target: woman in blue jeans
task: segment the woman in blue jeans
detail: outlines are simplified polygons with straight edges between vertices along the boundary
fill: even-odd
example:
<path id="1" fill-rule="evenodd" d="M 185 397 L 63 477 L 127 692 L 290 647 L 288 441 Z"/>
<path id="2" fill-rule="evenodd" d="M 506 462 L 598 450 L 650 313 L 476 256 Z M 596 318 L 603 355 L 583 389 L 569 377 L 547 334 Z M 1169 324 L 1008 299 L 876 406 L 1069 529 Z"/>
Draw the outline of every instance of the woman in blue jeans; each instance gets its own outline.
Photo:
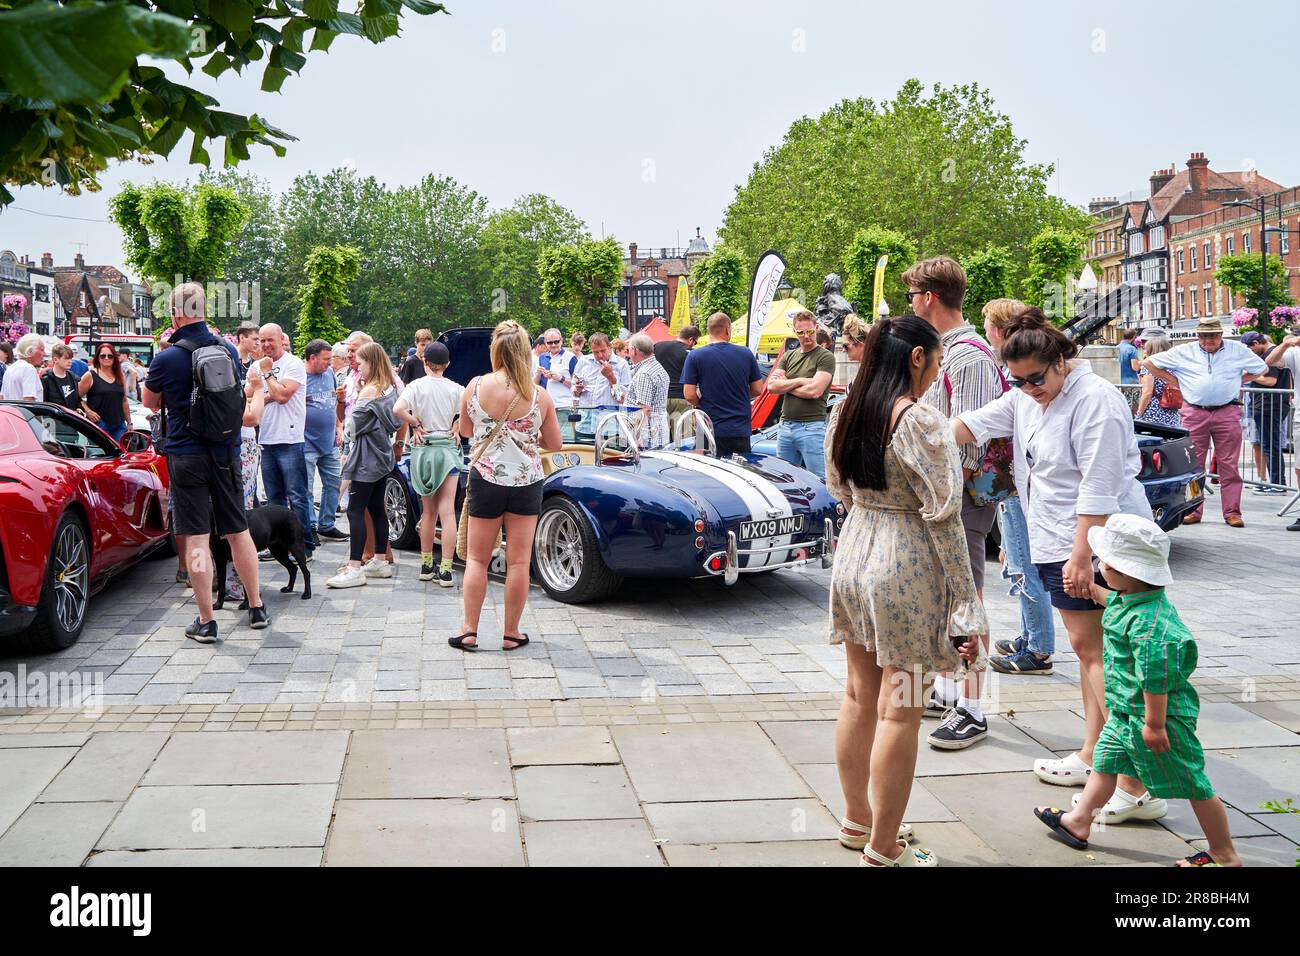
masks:
<path id="1" fill-rule="evenodd" d="M 1019 497 L 1013 495 L 999 504 L 998 518 L 1001 535 L 1002 578 L 1011 582 L 1009 594 L 1018 598 L 1021 615 L 1021 630 L 1016 639 L 995 641 L 994 648 L 1001 656 L 991 658 L 990 665 L 1001 673 L 1047 675 L 1054 673 L 1050 658 L 1054 650 L 1054 624 L 1050 599 L 1030 558 L 1027 522 Z M 1029 307 L 1019 300 L 1005 298 L 989 301 L 982 310 L 986 335 L 994 351 L 1000 356 L 1009 319 Z"/>

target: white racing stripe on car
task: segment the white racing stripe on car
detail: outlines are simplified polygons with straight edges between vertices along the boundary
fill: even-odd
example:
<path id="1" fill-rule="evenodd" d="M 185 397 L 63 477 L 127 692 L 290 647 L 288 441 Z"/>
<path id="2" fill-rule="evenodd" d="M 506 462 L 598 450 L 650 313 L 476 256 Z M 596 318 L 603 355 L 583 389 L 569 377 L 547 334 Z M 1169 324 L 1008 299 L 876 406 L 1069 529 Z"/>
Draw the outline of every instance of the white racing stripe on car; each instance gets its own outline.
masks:
<path id="1" fill-rule="evenodd" d="M 643 451 L 642 457 L 665 460 L 692 471 L 714 478 L 740 497 L 750 511 L 753 521 L 793 516 L 793 508 L 779 488 L 766 478 L 733 463 L 692 453 L 673 451 Z M 752 568 L 781 563 L 789 559 L 789 552 L 777 551 L 744 558 L 744 567 Z M 761 547 L 775 547 L 792 544 L 793 535 L 787 534 L 768 538 L 756 539 L 745 544 Z"/>

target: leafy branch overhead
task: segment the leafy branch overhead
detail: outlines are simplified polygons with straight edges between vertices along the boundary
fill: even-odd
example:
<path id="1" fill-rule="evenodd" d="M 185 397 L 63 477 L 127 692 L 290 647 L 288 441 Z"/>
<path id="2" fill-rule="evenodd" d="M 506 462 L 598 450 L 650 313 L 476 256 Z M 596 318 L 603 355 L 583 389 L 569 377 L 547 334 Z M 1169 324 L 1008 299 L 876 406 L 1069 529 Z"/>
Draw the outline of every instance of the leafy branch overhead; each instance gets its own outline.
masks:
<path id="1" fill-rule="evenodd" d="M 13 201 L 5 185 L 56 185 L 73 195 L 98 189 L 97 177 L 110 162 L 170 155 L 185 135 L 190 134 L 189 162 L 210 166 L 208 143 L 224 139 L 221 156 L 224 166 L 249 159 L 251 146 L 267 146 L 280 156 L 294 137 L 254 113 L 247 116 L 220 110 L 217 99 L 169 78 L 162 68 L 141 62 L 143 57 L 175 60 L 191 75 L 196 67 L 215 80 L 227 71 L 261 70 L 261 90 L 277 93 L 290 73 L 300 73 L 310 53 L 327 51 L 336 37 L 345 33 L 378 43 L 398 33 L 402 12 L 424 15 L 445 11 L 445 5 L 427 0 L 358 0 L 354 13 L 341 9 L 339 0 L 80 0 L 64 4 L 43 0 L 0 0 L 0 207 Z"/>

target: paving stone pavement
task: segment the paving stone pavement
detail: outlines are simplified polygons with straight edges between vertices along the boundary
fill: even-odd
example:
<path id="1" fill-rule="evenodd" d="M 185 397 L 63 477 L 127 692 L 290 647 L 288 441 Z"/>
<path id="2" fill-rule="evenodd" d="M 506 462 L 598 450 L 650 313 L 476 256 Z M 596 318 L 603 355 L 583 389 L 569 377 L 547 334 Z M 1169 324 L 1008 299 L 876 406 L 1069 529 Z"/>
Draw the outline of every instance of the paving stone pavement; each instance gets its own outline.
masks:
<path id="1" fill-rule="evenodd" d="M 318 551 L 316 597 L 306 602 L 266 586 L 276 626 L 254 634 L 223 612 L 224 643 L 202 648 L 179 637 L 193 611 L 165 561 L 139 566 L 96 597 L 84 641 L 68 651 L 40 658 L 0 658 L 0 693 L 67 686 L 58 673 L 86 682 L 84 708 L 74 693 L 54 699 L 31 693 L 0 711 L 0 865 L 355 865 L 857 865 L 833 838 L 842 800 L 834 760 L 834 723 L 844 675 L 843 651 L 824 644 L 827 572 L 782 572 L 725 589 L 715 582 L 631 583 L 613 602 L 577 608 L 556 604 L 535 588 L 524 623 L 535 643 L 517 652 L 462 655 L 444 644 L 456 624 L 458 592 L 418 584 L 410 554 L 395 579 L 333 593 L 322 584 L 339 545 Z M 1299 852 L 1300 816 L 1269 813 L 1263 802 L 1300 794 L 1300 539 L 1248 497 L 1245 531 L 1210 522 L 1174 533 L 1174 599 L 1200 642 L 1201 733 L 1211 779 L 1226 802 L 1242 854 L 1252 863 L 1289 866 Z M 1076 747 L 1082 725 L 1073 656 L 1061 634 L 1056 676 L 998 680 L 990 739 L 967 751 L 946 754 L 921 746 L 908 819 L 946 865 L 1156 865 L 1195 851 L 1201 836 L 1185 803 L 1160 822 L 1111 827 L 1082 855 L 1049 840 L 1029 808 L 1070 796 L 1033 778 L 1031 760 Z M 1017 613 L 990 566 L 988 604 L 995 637 L 1013 636 Z M 485 615 L 485 649 L 499 639 L 493 604 Z"/>

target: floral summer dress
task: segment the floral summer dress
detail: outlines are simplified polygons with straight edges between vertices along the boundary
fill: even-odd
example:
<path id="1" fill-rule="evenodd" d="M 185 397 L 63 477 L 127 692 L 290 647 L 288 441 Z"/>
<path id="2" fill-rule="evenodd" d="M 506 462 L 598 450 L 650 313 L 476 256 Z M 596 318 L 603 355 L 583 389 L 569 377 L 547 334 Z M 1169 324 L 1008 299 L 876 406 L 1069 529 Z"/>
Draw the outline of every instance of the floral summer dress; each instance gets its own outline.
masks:
<path id="1" fill-rule="evenodd" d="M 934 408 L 918 402 L 900 415 L 885 453 L 886 491 L 862 489 L 841 478 L 831 453 L 841 405 L 836 406 L 829 419 L 825 444 L 827 483 L 830 494 L 850 508 L 838 545 L 831 582 L 831 643 L 853 642 L 875 652 L 880 665 L 930 672 L 955 669 L 960 659 L 949 637 L 988 633 L 985 614 L 976 594 L 960 512 L 964 498 L 957 450 L 947 420 Z"/>
<path id="2" fill-rule="evenodd" d="M 1165 389 L 1166 385 L 1162 379 L 1156 378 L 1154 384 L 1154 391 L 1146 409 L 1145 408 L 1137 418 L 1141 421 L 1164 426 L 1181 427 L 1181 417 L 1179 409 L 1165 409 L 1160 404 L 1160 399 Z M 1144 368 L 1139 375 L 1150 375 L 1151 373 Z"/>
<path id="3" fill-rule="evenodd" d="M 544 476 L 539 446 L 539 437 L 542 419 L 537 402 L 537 390 L 534 389 L 533 400 L 526 414 L 511 420 L 502 428 L 497 437 L 478 459 L 474 466 L 484 480 L 500 485 L 520 487 L 542 480 Z M 474 427 L 472 447 L 476 449 L 489 437 L 497 421 L 485 413 L 478 402 L 478 381 L 475 381 L 468 408 Z"/>

